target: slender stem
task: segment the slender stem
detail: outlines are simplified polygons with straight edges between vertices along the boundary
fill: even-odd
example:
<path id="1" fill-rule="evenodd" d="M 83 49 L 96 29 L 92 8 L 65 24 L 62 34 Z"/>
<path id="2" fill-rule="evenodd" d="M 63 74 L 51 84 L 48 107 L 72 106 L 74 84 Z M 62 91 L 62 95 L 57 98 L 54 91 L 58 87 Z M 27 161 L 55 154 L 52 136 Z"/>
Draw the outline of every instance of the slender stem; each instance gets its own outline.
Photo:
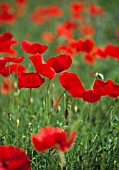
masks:
<path id="1" fill-rule="evenodd" d="M 32 89 L 30 88 L 28 97 L 27 102 L 24 109 L 25 113 L 27 111 L 29 104 L 30 106 L 31 95 Z"/>
<path id="2" fill-rule="evenodd" d="M 55 108 L 56 110 L 61 99 L 66 91 L 65 89 L 62 94 L 60 96 L 55 106 Z"/>

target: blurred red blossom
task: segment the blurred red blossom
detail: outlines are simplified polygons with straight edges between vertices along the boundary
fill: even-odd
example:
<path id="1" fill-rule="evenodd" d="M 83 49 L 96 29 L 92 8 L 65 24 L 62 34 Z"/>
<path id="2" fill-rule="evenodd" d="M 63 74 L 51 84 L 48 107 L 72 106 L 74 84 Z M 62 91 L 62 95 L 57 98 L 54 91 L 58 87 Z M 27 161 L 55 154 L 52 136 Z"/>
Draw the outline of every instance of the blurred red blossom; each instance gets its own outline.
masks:
<path id="1" fill-rule="evenodd" d="M 61 16 L 62 15 L 62 11 L 58 6 L 54 5 L 50 5 L 46 7 L 41 6 L 41 7 L 34 8 L 36 9 L 31 13 L 31 18 L 33 22 L 33 23 L 37 24 L 41 24 L 46 23 L 46 22 L 51 20 L 52 18 L 56 18 Z"/>
<path id="2" fill-rule="evenodd" d="M 25 152 L 21 149 L 15 146 L 5 145 L 7 146 L 0 146 L 0 170 L 30 170 L 30 162 L 28 157 Z"/>
<path id="3" fill-rule="evenodd" d="M 45 52 L 48 47 L 48 46 L 41 44 L 37 42 L 32 43 L 26 40 L 25 40 L 23 41 L 22 41 L 21 45 L 23 49 L 26 53 L 33 54 L 39 53 L 40 54 Z"/>
<path id="4" fill-rule="evenodd" d="M 93 53 L 87 53 L 83 55 L 84 58 L 87 64 L 94 64 L 95 62 L 95 54 Z"/>
<path id="5" fill-rule="evenodd" d="M 73 20 L 69 19 L 67 20 L 66 20 L 62 23 L 57 26 L 56 28 L 56 32 L 58 36 L 60 36 L 69 41 L 71 39 L 73 39 L 73 33 L 74 31 L 77 27 L 77 25 Z"/>
<path id="6" fill-rule="evenodd" d="M 74 49 L 72 49 L 70 45 L 66 44 L 62 43 L 64 44 L 61 44 L 55 47 L 55 51 L 61 54 L 67 54 L 71 56 L 71 58 L 75 57 L 76 55 L 76 53 Z"/>
<path id="7" fill-rule="evenodd" d="M 45 42 L 51 43 L 52 42 L 55 40 L 55 36 L 50 32 L 43 32 L 41 35 L 42 40 Z"/>
<path id="8" fill-rule="evenodd" d="M 20 90 L 22 88 L 37 88 L 41 86 L 45 81 L 45 79 L 41 77 L 41 76 L 36 73 L 20 73 L 18 76 L 18 89 Z"/>
<path id="9" fill-rule="evenodd" d="M 34 134 L 31 134 L 31 140 L 34 147 L 38 152 L 44 152 L 48 149 L 55 148 L 58 150 L 60 150 L 64 152 L 64 151 L 68 151 L 73 143 L 75 139 L 76 133 L 76 131 L 73 131 L 70 135 L 69 137 L 67 133 L 67 132 L 62 129 L 58 127 L 55 127 L 47 126 L 45 127 L 40 129 L 38 135 Z"/>
<path id="10" fill-rule="evenodd" d="M 117 60 L 119 60 L 119 46 L 113 45 L 114 44 L 110 44 L 105 47 L 105 51 L 106 55 L 111 57 Z"/>
<path id="11" fill-rule="evenodd" d="M 1 2 L 0 5 L 0 23 L 6 23 L 11 24 L 15 22 L 16 18 L 16 13 L 9 3 L 5 2 Z"/>
<path id="12" fill-rule="evenodd" d="M 81 35 L 85 36 L 90 35 L 94 35 L 95 33 L 95 28 L 93 26 L 89 25 L 87 25 L 86 23 L 84 24 L 79 25 L 79 30 L 81 34 Z"/>
<path id="13" fill-rule="evenodd" d="M 12 47 L 12 46 L 17 44 L 17 40 L 12 40 L 13 36 L 12 34 L 8 32 L 4 32 L 3 34 L 0 34 L 0 53 L 5 53 L 13 55 L 17 54 L 16 53 L 16 52 Z"/>
<path id="14" fill-rule="evenodd" d="M 71 13 L 74 18 L 80 18 L 82 14 L 81 12 L 85 9 L 85 6 L 80 2 L 74 2 L 70 4 Z"/>
<path id="15" fill-rule="evenodd" d="M 66 70 L 71 66 L 72 62 L 72 60 L 70 56 L 66 54 L 64 54 L 54 57 L 49 58 L 46 62 L 48 65 L 54 69 L 56 73 L 58 73 L 62 71 Z"/>
<path id="16" fill-rule="evenodd" d="M 85 52 L 89 53 L 93 50 L 94 46 L 94 43 L 92 39 L 88 39 L 84 40 L 83 39 L 80 39 L 76 40 L 72 40 L 70 43 L 71 47 L 75 49 L 76 49 L 77 52 Z"/>
<path id="17" fill-rule="evenodd" d="M 6 79 L 2 81 L 1 84 L 1 93 L 4 94 L 9 94 L 14 88 L 14 82 L 9 79 Z"/>
<path id="18" fill-rule="evenodd" d="M 88 12 L 91 16 L 102 15 L 104 14 L 104 9 L 95 3 L 91 3 L 88 8 Z"/>

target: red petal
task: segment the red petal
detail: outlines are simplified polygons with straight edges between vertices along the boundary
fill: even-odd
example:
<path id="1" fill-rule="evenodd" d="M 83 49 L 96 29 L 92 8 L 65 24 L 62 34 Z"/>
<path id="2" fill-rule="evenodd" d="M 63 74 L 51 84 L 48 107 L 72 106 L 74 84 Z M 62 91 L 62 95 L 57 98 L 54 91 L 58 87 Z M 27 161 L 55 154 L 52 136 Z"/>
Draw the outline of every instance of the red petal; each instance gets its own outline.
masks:
<path id="1" fill-rule="evenodd" d="M 41 75 L 46 77 L 50 79 L 53 79 L 54 78 L 56 74 L 53 68 L 51 67 L 46 63 L 44 61 L 41 55 L 40 54 L 36 54 L 36 55 L 29 57 L 29 58 L 32 62 L 36 71 L 37 71 L 37 73 L 41 74 Z"/>
<path id="2" fill-rule="evenodd" d="M 38 53 L 41 54 L 45 52 L 48 47 L 45 45 L 41 44 L 37 42 L 32 43 L 26 40 L 25 40 L 23 41 L 22 41 L 21 45 L 24 51 L 30 54 L 34 54 Z"/>
<path id="3" fill-rule="evenodd" d="M 64 55 L 60 55 L 55 57 L 49 58 L 46 62 L 48 65 L 54 69 L 56 73 L 63 71 L 69 68 L 72 63 L 72 60 L 70 56 L 65 54 Z"/>
<path id="4" fill-rule="evenodd" d="M 84 91 L 84 87 L 82 83 L 76 74 L 72 72 L 68 73 L 69 72 L 62 72 L 61 74 L 60 72 L 59 80 L 62 86 L 74 97 L 81 98 L 82 96 L 82 92 Z"/>
<path id="5" fill-rule="evenodd" d="M 22 74 L 18 75 L 18 87 L 19 89 L 24 88 L 37 88 L 41 86 L 45 81 L 46 80 L 41 77 L 36 73 L 20 73 Z"/>
<path id="6" fill-rule="evenodd" d="M 0 146 L 0 164 L 4 164 L 3 165 L 2 169 L 3 168 L 5 164 L 5 169 L 14 170 L 22 170 L 20 169 L 25 170 L 30 170 L 30 162 L 28 157 L 23 150 L 17 147 L 13 146 Z"/>
<path id="7" fill-rule="evenodd" d="M 94 90 L 85 90 L 82 95 L 83 100 L 89 102 L 89 103 L 93 103 L 99 101 L 100 99 L 100 95 L 97 94 L 97 92 L 96 94 Z"/>

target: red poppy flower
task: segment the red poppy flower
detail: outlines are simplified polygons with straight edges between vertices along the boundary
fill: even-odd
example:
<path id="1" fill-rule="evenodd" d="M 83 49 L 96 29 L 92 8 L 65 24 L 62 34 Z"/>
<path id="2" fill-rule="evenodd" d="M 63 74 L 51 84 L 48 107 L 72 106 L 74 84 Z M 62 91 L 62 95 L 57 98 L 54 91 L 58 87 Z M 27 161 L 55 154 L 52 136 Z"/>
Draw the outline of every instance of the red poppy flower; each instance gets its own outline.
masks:
<path id="1" fill-rule="evenodd" d="M 95 55 L 90 53 L 88 55 L 87 53 L 83 56 L 85 60 L 88 64 L 94 64 L 95 62 Z"/>
<path id="2" fill-rule="evenodd" d="M 0 146 L 0 170 L 30 170 L 30 162 L 28 157 L 25 152 L 21 149 L 15 146 L 11 146 L 7 145 L 8 146 Z"/>
<path id="3" fill-rule="evenodd" d="M 107 95 L 111 97 L 115 98 L 119 96 L 119 84 L 115 84 L 112 80 L 107 80 L 105 83 L 104 80 L 95 80 L 93 87 L 94 90 L 98 95 L 103 96 L 107 96 Z"/>
<path id="4" fill-rule="evenodd" d="M 0 53 L 14 54 L 12 55 L 16 54 L 16 52 L 12 47 L 12 46 L 17 44 L 17 40 L 12 40 L 13 36 L 11 33 L 7 32 L 6 32 L 0 35 Z"/>
<path id="5" fill-rule="evenodd" d="M 96 50 L 95 54 L 96 54 L 98 58 L 105 59 L 109 56 L 106 54 L 105 48 L 98 47 Z"/>
<path id="6" fill-rule="evenodd" d="M 54 127 L 47 126 L 39 130 L 39 134 L 38 135 L 34 134 L 31 135 L 31 140 L 33 145 L 38 152 L 44 152 L 48 149 L 55 148 L 62 151 L 68 151 L 73 143 L 75 139 L 76 133 L 75 131 L 71 133 L 71 134 L 68 138 L 67 133 L 67 132 L 61 129 L 62 128 Z"/>
<path id="7" fill-rule="evenodd" d="M 17 8 L 24 8 L 27 4 L 27 0 L 14 0 L 15 2 L 15 6 L 16 4 Z"/>
<path id="8" fill-rule="evenodd" d="M 72 72 L 68 73 L 69 72 L 64 72 L 60 73 L 59 79 L 60 83 L 72 96 L 77 98 L 81 98 L 82 96 L 83 91 L 85 90 L 83 85 L 82 83 L 76 74 Z"/>
<path id="9" fill-rule="evenodd" d="M 88 39 L 84 40 L 80 39 L 76 41 L 71 41 L 70 43 L 71 47 L 76 49 L 78 53 L 79 52 L 85 52 L 89 53 L 93 50 L 94 44 L 94 42 L 90 39 Z"/>
<path id="10" fill-rule="evenodd" d="M 81 35 L 85 36 L 90 35 L 94 35 L 95 31 L 94 27 L 91 26 L 86 24 L 83 24 L 79 25 L 79 30 L 81 34 Z"/>
<path id="11" fill-rule="evenodd" d="M 5 77 L 7 77 L 11 75 L 12 73 L 17 74 L 23 72 L 27 72 L 27 68 L 23 65 L 18 63 L 19 64 L 12 64 L 8 66 L 6 66 L 0 70 L 0 74 Z"/>
<path id="12" fill-rule="evenodd" d="M 109 92 L 109 96 L 113 98 L 117 98 L 119 95 L 119 84 L 115 84 L 115 82 L 112 86 L 112 90 L 110 91 Z"/>
<path id="13" fill-rule="evenodd" d="M 40 76 L 36 73 L 22 73 L 18 75 L 18 89 L 25 88 L 37 88 L 41 86 L 45 81 L 45 79 Z"/>
<path id="14" fill-rule="evenodd" d="M 79 2 L 74 2 L 70 4 L 70 8 L 73 16 L 75 18 L 80 18 L 81 17 L 81 13 L 85 8 L 83 4 Z"/>
<path id="15" fill-rule="evenodd" d="M 85 90 L 82 94 L 82 96 L 83 100 L 87 102 L 92 103 L 99 101 L 101 96 L 97 94 L 94 90 Z"/>
<path id="16" fill-rule="evenodd" d="M 21 45 L 24 51 L 30 54 L 34 54 L 38 53 L 41 54 L 45 52 L 48 47 L 45 45 L 41 44 L 37 42 L 32 43 L 26 40 L 25 40 L 23 41 L 22 41 Z"/>
<path id="17" fill-rule="evenodd" d="M 29 58 L 32 62 L 34 66 L 34 67 L 38 74 L 42 74 L 41 75 L 46 77 L 50 79 L 54 79 L 54 78 L 56 74 L 54 69 L 46 63 L 44 61 L 41 55 L 37 53 L 36 55 L 32 56 L 29 57 Z"/>
<path id="18" fill-rule="evenodd" d="M 55 40 L 55 36 L 50 32 L 43 32 L 41 35 L 42 40 L 49 43 L 53 42 Z"/>
<path id="19" fill-rule="evenodd" d="M 69 45 L 63 44 L 58 45 L 55 49 L 56 51 L 57 52 L 61 54 L 67 54 L 71 56 L 71 58 L 75 57 L 76 53 L 74 49 L 72 49 Z"/>
<path id="20" fill-rule="evenodd" d="M 36 24 L 40 24 L 45 23 L 55 17 L 60 17 L 62 15 L 62 11 L 58 6 L 54 5 L 50 5 L 46 7 L 41 6 L 36 8 L 31 14 L 31 18 L 34 23 Z"/>
<path id="21" fill-rule="evenodd" d="M 3 94 L 7 94 L 11 92 L 14 88 L 14 82 L 8 79 L 6 79 L 2 81 L 1 86 L 1 93 Z"/>
<path id="22" fill-rule="evenodd" d="M 16 14 L 9 3 L 5 2 L 1 2 L 0 5 L 0 23 L 7 23 L 11 24 L 15 22 L 16 18 Z"/>
<path id="23" fill-rule="evenodd" d="M 106 55 L 118 60 L 119 60 L 119 47 L 111 44 L 109 46 L 108 44 L 105 48 L 105 51 Z"/>
<path id="24" fill-rule="evenodd" d="M 95 3 L 91 3 L 89 6 L 89 11 L 88 11 L 91 16 L 99 15 L 103 15 L 104 13 L 104 9 Z"/>
<path id="25" fill-rule="evenodd" d="M 6 56 L 5 57 L 1 57 L 0 59 L 0 63 L 3 62 L 7 63 L 8 62 L 20 63 L 21 62 L 24 60 L 24 56 L 18 58 Z"/>
<path id="26" fill-rule="evenodd" d="M 49 58 L 46 62 L 48 65 L 54 69 L 56 73 L 58 73 L 67 69 L 71 66 L 72 62 L 72 60 L 70 56 L 66 54 L 62 55 L 61 55 L 54 57 Z"/>
<path id="27" fill-rule="evenodd" d="M 54 17 L 60 17 L 62 15 L 62 11 L 61 8 L 57 7 L 59 6 L 54 5 L 50 5 L 46 7 L 46 12 L 47 16 Z"/>

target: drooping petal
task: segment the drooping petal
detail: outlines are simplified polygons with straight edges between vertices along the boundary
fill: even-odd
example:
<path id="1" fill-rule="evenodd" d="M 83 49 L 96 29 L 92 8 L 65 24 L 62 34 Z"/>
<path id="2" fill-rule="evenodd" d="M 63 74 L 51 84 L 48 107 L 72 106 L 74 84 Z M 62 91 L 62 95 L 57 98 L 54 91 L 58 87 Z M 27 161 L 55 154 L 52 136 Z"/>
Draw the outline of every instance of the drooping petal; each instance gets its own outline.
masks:
<path id="1" fill-rule="evenodd" d="M 25 88 L 37 88 L 41 86 L 45 81 L 45 79 L 44 79 L 36 73 L 22 73 L 18 75 L 18 89 Z"/>
<path id="2" fill-rule="evenodd" d="M 60 83 L 73 97 L 80 98 L 82 97 L 82 92 L 84 91 L 84 87 L 80 79 L 75 73 L 71 72 L 63 72 L 61 73 L 60 74 L 59 79 Z"/>

